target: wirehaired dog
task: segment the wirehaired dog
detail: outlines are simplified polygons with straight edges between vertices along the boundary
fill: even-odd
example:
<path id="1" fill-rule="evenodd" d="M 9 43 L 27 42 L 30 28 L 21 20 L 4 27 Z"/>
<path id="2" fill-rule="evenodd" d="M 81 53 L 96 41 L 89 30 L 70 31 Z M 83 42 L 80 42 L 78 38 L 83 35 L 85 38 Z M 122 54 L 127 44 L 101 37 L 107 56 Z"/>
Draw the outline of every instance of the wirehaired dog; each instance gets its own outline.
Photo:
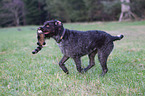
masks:
<path id="1" fill-rule="evenodd" d="M 59 65 L 65 73 L 69 73 L 68 69 L 66 68 L 64 63 L 70 58 L 74 58 L 73 59 L 76 65 L 78 72 L 82 73 L 87 71 L 95 65 L 95 61 L 94 59 L 96 54 L 98 53 L 98 58 L 102 68 L 102 72 L 101 76 L 104 76 L 107 72 L 108 71 L 107 64 L 107 59 L 109 55 L 113 49 L 114 46 L 113 41 L 120 40 L 123 38 L 123 35 L 113 36 L 103 31 L 96 30 L 84 31 L 80 31 L 65 29 L 63 26 L 62 22 L 61 22 L 57 20 L 52 20 L 50 21 L 46 21 L 43 26 L 38 28 L 37 34 L 38 42 L 38 47 L 31 53 L 35 54 L 41 50 L 43 45 L 45 45 L 45 39 L 49 38 L 53 38 L 58 44 L 64 56 L 63 57 L 59 63 Z M 85 55 L 88 55 L 89 59 L 89 65 L 85 68 L 83 69 L 81 66 L 81 57 Z"/>

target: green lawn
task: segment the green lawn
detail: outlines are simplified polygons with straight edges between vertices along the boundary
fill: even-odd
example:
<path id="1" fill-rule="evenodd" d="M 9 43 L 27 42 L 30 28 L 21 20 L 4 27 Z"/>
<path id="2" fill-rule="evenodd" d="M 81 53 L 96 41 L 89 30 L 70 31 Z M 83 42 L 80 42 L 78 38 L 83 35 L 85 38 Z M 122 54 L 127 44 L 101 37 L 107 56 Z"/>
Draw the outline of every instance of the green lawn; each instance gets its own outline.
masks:
<path id="1" fill-rule="evenodd" d="M 71 74 L 67 75 L 59 68 L 58 62 L 63 56 L 57 45 L 53 39 L 48 40 L 46 41 L 47 45 L 36 55 L 32 55 L 31 52 L 37 47 L 36 42 L 37 42 L 36 35 L 37 26 L 14 27 L 10 28 L 1 28 L 0 31 L 0 96 L 6 96 L 10 95 L 15 96 L 60 96 L 145 96 L 145 21 L 139 21 L 137 22 L 110 22 L 76 23 L 64 24 L 65 28 L 73 29 L 78 30 L 103 30 L 113 35 L 123 34 L 125 37 L 120 41 L 115 41 L 115 47 L 108 60 L 108 67 L 109 71 L 105 76 L 100 78 L 98 74 L 101 74 L 101 68 L 96 55 L 96 65 L 85 74 L 79 74 L 76 69 L 75 65 L 72 59 L 71 59 L 66 62 L 66 66 Z M 82 66 L 85 67 L 88 65 L 88 60 L 87 56 L 82 58 Z"/>

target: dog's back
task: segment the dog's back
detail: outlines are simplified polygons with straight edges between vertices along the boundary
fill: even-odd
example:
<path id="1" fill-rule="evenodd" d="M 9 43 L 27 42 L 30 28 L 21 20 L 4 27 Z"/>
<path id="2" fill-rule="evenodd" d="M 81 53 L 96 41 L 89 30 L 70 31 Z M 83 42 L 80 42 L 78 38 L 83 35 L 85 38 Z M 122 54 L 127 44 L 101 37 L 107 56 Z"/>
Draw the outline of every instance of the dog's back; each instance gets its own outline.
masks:
<path id="1" fill-rule="evenodd" d="M 106 46 L 109 43 L 113 43 L 113 36 L 112 36 L 109 34 L 103 31 L 94 30 L 86 31 L 82 31 L 70 30 L 66 29 L 66 34 L 65 32 L 64 38 L 59 44 L 59 46 L 63 54 L 70 57 L 80 56 L 80 57 L 82 56 L 90 53 L 94 50 L 101 48 L 102 46 Z"/>

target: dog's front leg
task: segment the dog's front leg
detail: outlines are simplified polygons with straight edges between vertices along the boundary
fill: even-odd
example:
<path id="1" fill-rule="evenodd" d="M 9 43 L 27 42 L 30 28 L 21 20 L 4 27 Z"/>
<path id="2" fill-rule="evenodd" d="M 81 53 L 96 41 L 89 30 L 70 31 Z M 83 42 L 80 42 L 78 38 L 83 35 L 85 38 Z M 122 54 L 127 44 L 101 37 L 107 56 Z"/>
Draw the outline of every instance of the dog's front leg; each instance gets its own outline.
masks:
<path id="1" fill-rule="evenodd" d="M 76 67 L 79 73 L 84 73 L 82 72 L 83 70 L 81 67 L 81 61 L 80 57 L 76 57 L 74 58 L 73 58 L 76 65 Z"/>
<path id="2" fill-rule="evenodd" d="M 70 58 L 64 55 L 60 62 L 59 61 L 59 65 L 65 73 L 69 74 L 69 72 L 67 68 L 66 68 L 64 63 Z"/>

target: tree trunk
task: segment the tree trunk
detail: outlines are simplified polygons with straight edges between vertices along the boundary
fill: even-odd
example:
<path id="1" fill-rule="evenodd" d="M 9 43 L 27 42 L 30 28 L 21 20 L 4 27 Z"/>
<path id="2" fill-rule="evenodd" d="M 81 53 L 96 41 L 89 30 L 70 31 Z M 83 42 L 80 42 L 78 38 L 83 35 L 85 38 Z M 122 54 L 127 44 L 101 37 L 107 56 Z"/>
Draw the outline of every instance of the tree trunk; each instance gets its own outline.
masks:
<path id="1" fill-rule="evenodd" d="M 120 0 L 121 2 L 121 12 L 119 20 L 119 22 L 124 21 L 135 19 L 137 19 L 137 17 L 133 12 L 132 14 L 130 6 L 129 3 L 130 5 L 130 0 Z"/>
<path id="2" fill-rule="evenodd" d="M 17 10 L 15 10 L 14 15 L 15 19 L 14 17 L 15 26 L 19 26 L 20 22 Z"/>

